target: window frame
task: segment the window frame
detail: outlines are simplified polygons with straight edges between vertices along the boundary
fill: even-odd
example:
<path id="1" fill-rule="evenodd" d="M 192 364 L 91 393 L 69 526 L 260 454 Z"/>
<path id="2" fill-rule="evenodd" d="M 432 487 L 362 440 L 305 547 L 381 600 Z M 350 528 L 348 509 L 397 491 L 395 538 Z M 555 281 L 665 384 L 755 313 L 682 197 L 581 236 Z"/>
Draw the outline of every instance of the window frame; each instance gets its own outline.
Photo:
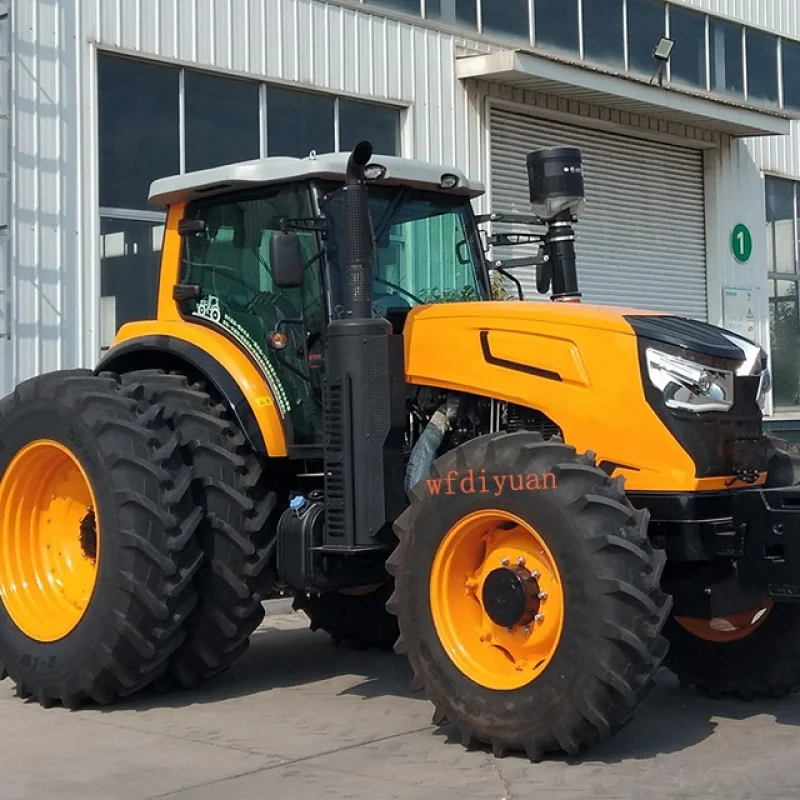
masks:
<path id="1" fill-rule="evenodd" d="M 770 181 L 789 183 L 793 186 L 793 209 L 794 213 L 793 228 L 794 260 L 794 272 L 783 272 L 772 270 L 767 270 L 767 279 L 770 283 L 780 281 L 795 283 L 796 296 L 800 297 L 800 181 L 789 177 L 770 173 L 765 173 L 764 180 L 765 217 L 766 220 L 766 212 L 767 192 Z M 794 406 L 779 406 L 775 404 L 774 383 L 773 378 L 773 387 L 770 391 L 773 414 L 797 414 L 800 410 L 800 405 Z M 770 312 L 773 302 L 772 285 L 767 290 L 768 303 Z M 800 316 L 800 303 L 798 303 L 798 316 Z M 768 326 L 772 325 L 769 315 L 768 320 Z M 772 331 L 770 327 L 770 341 Z M 768 247 L 772 245 L 769 241 Z"/>

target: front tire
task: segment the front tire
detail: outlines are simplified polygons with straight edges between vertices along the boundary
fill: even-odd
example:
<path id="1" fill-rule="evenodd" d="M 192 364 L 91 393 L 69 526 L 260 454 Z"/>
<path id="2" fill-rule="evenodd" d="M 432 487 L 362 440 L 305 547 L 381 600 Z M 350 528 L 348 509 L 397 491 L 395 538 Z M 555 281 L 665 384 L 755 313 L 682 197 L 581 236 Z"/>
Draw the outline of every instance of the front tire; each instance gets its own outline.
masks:
<path id="1" fill-rule="evenodd" d="M 389 580 L 372 591 L 365 593 L 331 591 L 308 596 L 304 593 L 298 594 L 293 605 L 295 610 L 303 611 L 309 618 L 311 631 L 322 630 L 331 636 L 335 645 L 347 641 L 359 650 L 377 649 L 392 651 L 399 636 L 397 618 L 386 610 L 386 605 L 393 592 L 393 583 Z"/>
<path id="2" fill-rule="evenodd" d="M 0 602 L 0 677 L 7 673 L 16 683 L 19 697 L 33 697 L 44 707 L 57 702 L 74 709 L 91 699 L 105 706 L 150 684 L 166 670 L 170 658 L 186 637 L 185 623 L 197 601 L 193 580 L 202 560 L 195 536 L 202 515 L 191 500 L 191 471 L 181 458 L 178 439 L 165 423 L 163 407 L 154 405 L 143 412 L 113 376 L 77 371 L 51 373 L 25 382 L 0 403 Z"/>
<path id="3" fill-rule="evenodd" d="M 652 688 L 652 678 L 664 658 L 667 643 L 660 635 L 672 602 L 658 587 L 666 557 L 653 551 L 646 536 L 647 512 L 635 511 L 625 499 L 622 484 L 595 467 L 593 455 L 579 456 L 557 438 L 545 441 L 536 433 L 484 435 L 438 458 L 429 477 L 413 488 L 411 505 L 395 524 L 399 545 L 387 563 L 397 585 L 388 609 L 398 617 L 401 636 L 395 649 L 407 655 L 414 672 L 416 688 L 425 690 L 436 707 L 434 723 L 450 722 L 460 730 L 462 743 L 487 742 L 498 756 L 509 750 L 524 750 L 533 762 L 547 752 L 562 751 L 572 756 L 625 726 Z M 492 490 L 462 491 L 456 480 L 484 478 Z M 527 476 L 554 476 L 555 487 L 534 489 Z M 509 489 L 508 476 L 523 476 L 525 489 Z"/>
<path id="4" fill-rule="evenodd" d="M 800 690 L 800 608 L 791 604 L 776 604 L 767 609 L 763 616 L 753 624 L 748 624 L 761 610 L 756 608 L 752 613 L 736 615 L 727 626 L 734 630 L 716 630 L 699 620 L 680 621 L 672 617 L 663 631 L 671 644 L 665 664 L 678 678 L 683 689 L 693 687 L 709 697 L 732 695 L 748 701 L 758 697 L 780 698 Z"/>

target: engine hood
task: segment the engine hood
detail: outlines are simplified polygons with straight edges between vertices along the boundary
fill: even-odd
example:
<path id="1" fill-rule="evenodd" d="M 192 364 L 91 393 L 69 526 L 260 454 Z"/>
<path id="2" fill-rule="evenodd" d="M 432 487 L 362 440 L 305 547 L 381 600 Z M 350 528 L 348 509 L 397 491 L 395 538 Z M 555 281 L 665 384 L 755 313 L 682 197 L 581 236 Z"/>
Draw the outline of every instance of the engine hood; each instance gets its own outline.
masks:
<path id="1" fill-rule="evenodd" d="M 560 428 L 566 441 L 582 451 L 593 450 L 600 460 L 619 465 L 630 489 L 645 491 L 692 491 L 723 486 L 730 456 L 718 446 L 737 435 L 758 436 L 761 416 L 756 402 L 763 352 L 757 344 L 713 326 L 674 316 L 628 308 L 545 302 L 487 302 L 428 305 L 411 310 L 404 329 L 405 383 L 468 393 L 540 411 Z M 644 359 L 650 347 L 737 374 L 739 403 L 727 413 L 708 415 L 670 411 L 650 383 Z M 705 442 L 699 454 L 693 440 Z"/>

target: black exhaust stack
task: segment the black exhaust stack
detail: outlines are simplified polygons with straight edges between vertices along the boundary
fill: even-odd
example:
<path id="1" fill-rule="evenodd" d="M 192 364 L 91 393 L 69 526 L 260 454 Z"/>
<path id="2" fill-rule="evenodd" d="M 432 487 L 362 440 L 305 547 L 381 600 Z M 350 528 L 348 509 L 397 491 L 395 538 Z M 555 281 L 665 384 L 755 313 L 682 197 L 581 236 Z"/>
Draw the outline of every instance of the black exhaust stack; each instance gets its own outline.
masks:
<path id="1" fill-rule="evenodd" d="M 363 552 L 384 547 L 393 521 L 405 507 L 403 451 L 405 418 L 404 360 L 402 337 L 393 335 L 391 324 L 386 319 L 373 317 L 372 288 L 375 248 L 364 170 L 372 157 L 373 147 L 368 141 L 356 146 L 348 161 L 344 185 L 345 272 L 344 315 L 329 322 L 326 341 L 325 440 L 325 490 L 326 520 L 323 552 Z"/>
<path id="2" fill-rule="evenodd" d="M 347 166 L 344 191 L 345 222 L 347 233 L 346 244 L 346 278 L 345 313 L 347 317 L 355 319 L 365 319 L 372 317 L 372 279 L 371 270 L 374 251 L 368 199 L 368 190 L 365 184 L 365 169 L 374 153 L 370 142 L 360 142 L 350 156 Z"/>
<path id="3" fill-rule="evenodd" d="M 547 225 L 548 231 L 544 238 L 544 250 L 549 259 L 548 264 L 539 274 L 537 289 L 542 293 L 546 293 L 552 284 L 552 300 L 558 302 L 580 302 L 581 295 L 578 286 L 574 223 L 585 199 L 581 151 L 575 147 L 556 147 L 536 150 L 527 155 L 527 164 L 531 202 L 534 212 Z"/>

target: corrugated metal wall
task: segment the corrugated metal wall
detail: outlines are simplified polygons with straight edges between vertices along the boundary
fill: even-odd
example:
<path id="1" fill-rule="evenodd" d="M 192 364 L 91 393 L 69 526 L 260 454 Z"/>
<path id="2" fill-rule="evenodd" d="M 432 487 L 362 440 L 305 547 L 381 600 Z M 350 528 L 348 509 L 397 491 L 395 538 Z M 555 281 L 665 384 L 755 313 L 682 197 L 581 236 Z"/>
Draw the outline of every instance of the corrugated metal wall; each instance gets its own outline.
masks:
<path id="1" fill-rule="evenodd" d="M 451 163 L 477 178 L 488 180 L 486 142 L 484 134 L 486 95 L 507 93 L 495 87 L 464 87 L 455 78 L 453 65 L 456 52 L 486 50 L 486 44 L 385 18 L 375 6 L 368 12 L 315 0 L 11 0 L 14 61 L 13 182 L 17 190 L 11 216 L 13 258 L 11 339 L 0 388 L 7 392 L 17 381 L 46 370 L 94 363 L 99 352 L 97 175 L 94 57 L 98 47 L 240 73 L 276 82 L 297 82 L 347 95 L 385 99 L 408 105 L 403 135 L 404 155 Z M 685 4 L 776 28 L 779 32 L 800 37 L 798 0 L 684 0 Z M 800 178 L 800 129 L 795 137 L 747 143 L 762 167 Z M 548 113 L 570 112 L 556 99 L 537 95 L 532 101 Z M 728 242 L 721 241 L 717 252 L 709 242 L 709 263 L 719 257 L 727 264 Z M 731 206 L 719 221 L 725 238 L 730 218 L 743 215 Z M 727 154 L 712 162 L 721 170 L 737 167 Z M 743 214 L 749 220 L 759 209 L 754 197 Z M 601 108 L 598 122 L 614 124 L 613 113 L 603 120 Z M 751 225 L 755 234 L 763 216 Z"/>
<path id="2" fill-rule="evenodd" d="M 0 381 L 5 373 L 6 368 L 8 344 L 8 315 L 9 301 L 8 292 L 10 276 L 10 224 L 11 192 L 10 169 L 11 127 L 10 123 L 11 109 L 10 99 L 11 87 L 11 67 L 10 0 L 0 0 Z"/>
<path id="3" fill-rule="evenodd" d="M 76 56 L 80 40 L 75 24 L 74 7 L 59 0 L 11 0 L 12 105 L 13 109 L 11 159 L 13 202 L 10 221 L 13 271 L 11 282 L 10 350 L 3 376 L 3 390 L 8 390 L 15 382 L 38 373 L 78 363 L 81 321 L 75 297 L 82 282 L 76 252 L 81 200 L 80 188 L 75 179 L 81 144 L 74 122 L 76 114 Z"/>

